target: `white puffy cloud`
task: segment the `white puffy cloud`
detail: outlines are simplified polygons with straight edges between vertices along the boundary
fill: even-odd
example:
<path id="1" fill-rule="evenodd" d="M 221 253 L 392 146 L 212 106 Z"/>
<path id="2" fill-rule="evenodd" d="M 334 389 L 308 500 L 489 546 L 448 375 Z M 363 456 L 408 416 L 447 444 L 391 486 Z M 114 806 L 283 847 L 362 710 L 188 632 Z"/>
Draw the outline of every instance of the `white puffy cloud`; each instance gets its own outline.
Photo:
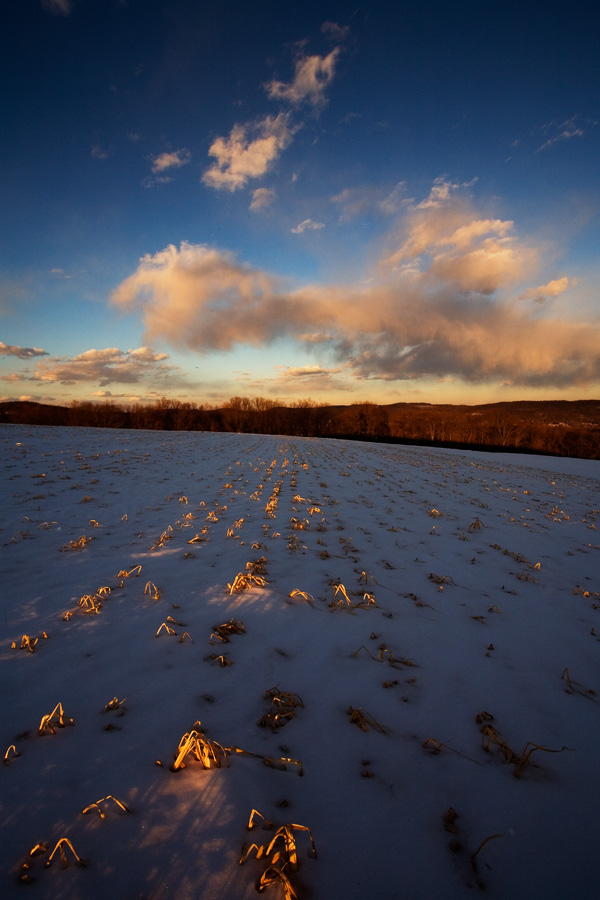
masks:
<path id="1" fill-rule="evenodd" d="M 1 341 L 0 342 L 0 356 L 14 356 L 21 359 L 30 359 L 34 357 L 47 356 L 48 352 L 40 348 L 35 348 L 22 347 L 14 345 L 8 345 Z"/>
<path id="2" fill-rule="evenodd" d="M 318 55 L 302 56 L 296 60 L 293 80 L 289 83 L 273 80 L 265 85 L 269 99 L 286 101 L 293 106 L 299 106 L 306 102 L 316 109 L 323 106 L 326 101 L 325 92 L 334 77 L 336 63 L 341 51 L 339 47 L 335 47 L 327 56 L 323 57 Z"/>
<path id="3" fill-rule="evenodd" d="M 297 130 L 297 126 L 292 126 L 288 115 L 282 112 L 275 117 L 267 116 L 258 122 L 234 125 L 228 138 L 218 137 L 209 148 L 209 155 L 216 158 L 217 162 L 205 171 L 202 179 L 205 184 L 216 189 L 226 189 L 232 192 L 245 186 L 249 179 L 262 176 L 277 159 L 282 151 L 288 146 Z"/>
<path id="4" fill-rule="evenodd" d="M 184 149 L 174 151 L 161 153 L 152 159 L 152 173 L 157 174 L 163 172 L 168 169 L 173 168 L 179 168 L 187 164 L 191 161 L 191 154 L 189 150 Z"/>
<path id="5" fill-rule="evenodd" d="M 137 310 L 144 320 L 146 342 L 160 340 L 197 351 L 230 350 L 238 345 L 267 346 L 284 336 L 343 367 L 349 377 L 370 379 L 459 378 L 469 382 L 498 382 L 547 387 L 592 383 L 600 379 L 600 322 L 559 318 L 518 302 L 519 292 L 510 293 L 522 278 L 530 281 L 542 261 L 537 247 L 519 237 L 513 222 L 479 214 L 468 199 L 457 196 L 457 190 L 439 190 L 435 203 L 407 205 L 400 227 L 389 235 L 377 276 L 356 284 L 309 285 L 293 290 L 275 275 L 239 262 L 233 254 L 206 246 L 184 243 L 144 257 L 134 272 L 116 289 L 111 300 L 122 309 Z M 556 296 L 565 286 L 562 277 L 546 282 L 545 294 Z M 302 367 L 290 370 L 290 378 L 309 371 Z"/>

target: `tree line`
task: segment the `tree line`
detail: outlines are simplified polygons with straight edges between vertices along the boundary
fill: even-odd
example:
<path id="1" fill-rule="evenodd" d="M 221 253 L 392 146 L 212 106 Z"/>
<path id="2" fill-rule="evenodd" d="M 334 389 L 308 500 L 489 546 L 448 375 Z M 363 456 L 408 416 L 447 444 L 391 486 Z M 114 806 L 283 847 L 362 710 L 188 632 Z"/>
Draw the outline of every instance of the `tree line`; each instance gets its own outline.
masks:
<path id="1" fill-rule="evenodd" d="M 239 432 L 314 437 L 339 438 L 451 447 L 540 453 L 600 459 L 600 401 L 521 401 L 469 406 L 443 404 L 401 403 L 382 405 L 366 402 L 342 406 L 319 404 L 308 398 L 285 406 L 266 398 L 233 397 L 220 407 L 162 398 L 150 404 L 137 403 L 124 405 L 109 401 L 102 402 L 74 401 L 67 407 L 20 401 L 0 402 L 0 423 L 164 430 Z"/>

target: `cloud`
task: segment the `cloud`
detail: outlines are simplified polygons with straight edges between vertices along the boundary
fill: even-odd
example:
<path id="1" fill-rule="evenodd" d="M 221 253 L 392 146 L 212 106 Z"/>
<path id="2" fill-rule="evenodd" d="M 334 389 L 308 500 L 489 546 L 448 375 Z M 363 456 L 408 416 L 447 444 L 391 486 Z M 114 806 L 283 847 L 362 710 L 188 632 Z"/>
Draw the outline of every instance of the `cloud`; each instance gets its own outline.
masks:
<path id="1" fill-rule="evenodd" d="M 428 278 L 453 287 L 460 292 L 474 292 L 490 296 L 500 289 L 514 284 L 538 267 L 538 253 L 536 249 L 518 240 L 514 233 L 514 221 L 478 217 L 477 213 L 463 197 L 455 196 L 456 185 L 451 185 L 446 182 L 437 182 L 426 201 L 407 207 L 401 238 L 398 246 L 382 258 L 381 265 L 383 269 L 411 272 L 415 275 L 426 272 Z"/>
<path id="2" fill-rule="evenodd" d="M 344 370 L 348 378 L 392 380 L 456 378 L 469 383 L 500 383 L 507 381 L 524 386 L 559 387 L 594 383 L 600 379 L 600 321 L 564 319 L 519 302 L 518 281 L 530 277 L 543 262 L 534 244 L 519 237 L 513 222 L 481 215 L 459 189 L 438 190 L 436 203 L 407 205 L 400 224 L 388 236 L 376 276 L 357 284 L 308 285 L 295 289 L 273 274 L 244 264 L 228 251 L 186 243 L 143 257 L 135 271 L 113 292 L 112 303 L 125 310 L 136 311 L 143 317 L 146 343 L 159 340 L 200 352 L 229 351 L 240 345 L 264 347 L 286 337 Z M 565 283 L 560 277 L 545 284 L 546 295 L 558 294 Z"/>
<path id="3" fill-rule="evenodd" d="M 170 152 L 163 152 L 152 159 L 152 173 L 157 174 L 163 172 L 168 169 L 173 168 L 179 168 L 187 164 L 191 161 L 191 154 L 189 150 L 185 149 L 182 149 Z"/>
<path id="4" fill-rule="evenodd" d="M 569 119 L 561 123 L 551 122 L 543 127 L 545 133 L 554 133 L 537 149 L 536 153 L 541 152 L 560 142 L 566 141 L 574 137 L 584 137 L 584 130 L 578 123 L 578 117 L 574 116 Z"/>
<path id="5" fill-rule="evenodd" d="M 299 378 L 321 376 L 328 376 L 339 373 L 341 369 L 337 368 L 333 369 L 325 368 L 319 365 L 313 365 L 310 364 L 298 367 L 286 367 L 282 370 L 281 375 L 286 377 L 295 378 Z"/>
<path id="6" fill-rule="evenodd" d="M 228 138 L 218 137 L 209 148 L 209 155 L 215 157 L 218 162 L 205 171 L 202 179 L 205 184 L 216 189 L 226 189 L 232 192 L 245 186 L 249 179 L 262 176 L 277 159 L 282 151 L 288 146 L 299 126 L 292 126 L 288 114 L 282 112 L 275 117 L 268 116 L 258 122 L 234 125 Z"/>
<path id="7" fill-rule="evenodd" d="M 71 0 L 41 0 L 42 8 L 46 9 L 53 13 L 68 16 L 72 10 L 72 4 Z"/>
<path id="8" fill-rule="evenodd" d="M 289 83 L 273 80 L 265 85 L 269 98 L 274 100 L 285 101 L 296 107 L 308 102 L 315 110 L 321 108 L 326 102 L 325 92 L 334 78 L 336 62 L 342 49 L 338 45 L 325 57 L 317 55 L 299 57 L 296 61 L 294 79 Z"/>
<path id="9" fill-rule="evenodd" d="M 73 384 L 79 382 L 98 382 L 101 387 L 116 383 L 136 383 L 153 376 L 164 376 L 175 368 L 163 364 L 168 357 L 166 353 L 156 353 L 146 346 L 124 352 L 118 348 L 90 349 L 72 358 L 56 358 L 38 363 L 33 380 L 67 384 Z"/>
<path id="10" fill-rule="evenodd" d="M 350 31 L 350 26 L 341 26 L 337 23 L 332 21 L 325 21 L 321 27 L 321 32 L 327 35 L 337 42 L 340 43 L 346 39 Z"/>
<path id="11" fill-rule="evenodd" d="M 18 346 L 5 344 L 4 342 L 0 341 L 0 356 L 7 355 L 14 356 L 21 359 L 30 359 L 34 357 L 47 356 L 48 352 L 40 348 L 26 348 Z"/>
<path id="12" fill-rule="evenodd" d="M 316 222 L 309 218 L 304 220 L 296 226 L 290 229 L 292 233 L 297 234 L 301 234 L 308 230 L 319 230 L 325 227 L 325 223 Z"/>
<path id="13" fill-rule="evenodd" d="M 252 196 L 252 201 L 249 207 L 250 210 L 256 212 L 267 208 L 272 205 L 276 197 L 276 193 L 274 189 L 263 188 L 254 189 Z"/>
<path id="14" fill-rule="evenodd" d="M 355 188 L 346 188 L 330 198 L 331 202 L 337 205 L 340 210 L 339 222 L 348 222 L 360 216 L 372 215 L 387 216 L 395 215 L 406 201 L 404 197 L 405 183 L 400 181 L 392 190 L 386 193 L 383 189 L 370 185 L 366 185 Z"/>
<path id="15" fill-rule="evenodd" d="M 96 144 L 91 147 L 91 156 L 96 159 L 104 161 L 110 157 L 110 152 L 102 147 L 100 144 Z"/>
<path id="16" fill-rule="evenodd" d="M 576 279 L 570 279 L 564 275 L 562 278 L 556 279 L 549 282 L 545 285 L 535 288 L 529 289 L 520 294 L 518 299 L 523 300 L 532 299 L 536 302 L 543 302 L 550 297 L 555 298 L 568 289 L 568 287 L 577 283 Z"/>

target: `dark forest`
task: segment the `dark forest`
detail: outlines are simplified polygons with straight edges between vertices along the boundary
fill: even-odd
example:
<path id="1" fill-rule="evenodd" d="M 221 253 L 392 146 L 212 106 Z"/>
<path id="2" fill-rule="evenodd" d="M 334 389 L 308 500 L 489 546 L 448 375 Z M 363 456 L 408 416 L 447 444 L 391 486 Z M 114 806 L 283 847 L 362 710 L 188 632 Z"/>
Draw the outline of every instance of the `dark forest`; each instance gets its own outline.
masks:
<path id="1" fill-rule="evenodd" d="M 311 400 L 300 401 L 290 406 L 281 406 L 268 399 L 232 397 L 223 407 L 215 408 L 163 398 L 151 404 L 120 405 L 112 402 L 73 402 L 68 407 L 24 401 L 0 402 L 0 423 L 103 428 L 234 432 L 348 439 L 462 448 L 526 452 L 596 459 L 600 458 L 600 401 L 517 401 L 474 406 L 401 403 L 386 405 L 360 403 L 344 406 L 319 405 Z"/>

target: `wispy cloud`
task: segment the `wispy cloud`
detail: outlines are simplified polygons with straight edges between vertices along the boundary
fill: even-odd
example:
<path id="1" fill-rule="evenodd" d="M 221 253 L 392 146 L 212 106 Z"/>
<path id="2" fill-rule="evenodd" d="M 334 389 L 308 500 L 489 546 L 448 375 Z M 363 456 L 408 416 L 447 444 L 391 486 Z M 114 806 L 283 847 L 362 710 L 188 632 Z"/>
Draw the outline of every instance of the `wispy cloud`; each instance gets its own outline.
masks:
<path id="1" fill-rule="evenodd" d="M 46 9 L 55 14 L 61 14 L 67 17 L 71 12 L 73 7 L 72 0 L 41 0 L 42 8 Z"/>
<path id="2" fill-rule="evenodd" d="M 272 80 L 264 86 L 270 99 L 287 102 L 296 107 L 306 103 L 315 109 L 320 109 L 326 102 L 326 91 L 334 78 L 336 63 L 341 51 L 341 47 L 336 47 L 325 57 L 319 55 L 301 56 L 295 62 L 294 78 L 288 83 L 276 80 Z"/>
<path id="3" fill-rule="evenodd" d="M 263 176 L 291 141 L 298 127 L 292 125 L 288 114 L 281 112 L 276 117 L 268 116 L 258 122 L 234 125 L 228 138 L 218 137 L 209 148 L 209 154 L 218 161 L 203 173 L 203 182 L 212 188 L 234 191 L 245 186 L 250 178 Z"/>
<path id="4" fill-rule="evenodd" d="M 292 233 L 297 234 L 301 234 L 307 231 L 312 231 L 319 230 L 325 227 L 325 223 L 317 222 L 309 218 L 304 220 L 296 226 L 290 229 Z"/>
<path id="5" fill-rule="evenodd" d="M 106 149 L 100 144 L 94 144 L 91 148 L 90 152 L 92 157 L 99 160 L 103 161 L 107 160 L 111 156 L 110 151 Z"/>
<path id="6" fill-rule="evenodd" d="M 175 168 L 179 168 L 190 163 L 191 159 L 191 152 L 184 148 L 179 150 L 168 152 L 164 152 L 154 157 L 152 161 L 152 172 L 155 174 L 161 173 L 168 169 Z"/>
<path id="7" fill-rule="evenodd" d="M 538 147 L 536 153 L 542 152 L 558 143 L 570 140 L 574 137 L 583 137 L 585 132 L 579 123 L 579 116 L 574 116 L 560 123 L 551 122 L 542 127 L 545 134 L 550 134 L 547 140 Z"/>
<path id="8" fill-rule="evenodd" d="M 371 215 L 386 216 L 395 215 L 406 201 L 405 194 L 405 182 L 399 182 L 391 191 L 370 185 L 365 185 L 354 188 L 346 188 L 329 199 L 340 209 L 339 222 L 349 222 L 361 216 Z"/>
<path id="9" fill-rule="evenodd" d="M 30 359 L 36 357 L 48 356 L 48 352 L 40 348 L 35 348 L 22 347 L 14 345 L 8 345 L 1 341 L 0 342 L 0 356 L 13 356 L 22 359 Z"/>
<path id="10" fill-rule="evenodd" d="M 252 198 L 249 209 L 254 212 L 260 211 L 266 209 L 272 205 L 276 198 L 276 193 L 274 189 L 264 188 L 259 188 L 253 191 Z"/>
<path id="11" fill-rule="evenodd" d="M 544 261 L 534 243 L 519 237 L 513 222 L 480 215 L 463 189 L 436 184 L 436 203 L 413 203 L 405 208 L 401 222 L 387 237 L 377 275 L 361 284 L 308 285 L 294 291 L 274 274 L 240 263 L 233 254 L 205 246 L 184 243 L 144 257 L 135 271 L 113 292 L 113 302 L 122 309 L 137 310 L 144 320 L 146 343 L 161 340 L 197 351 L 230 350 L 239 344 L 263 348 L 284 336 L 343 367 L 349 378 L 392 381 L 419 378 L 458 378 L 470 383 L 509 381 L 526 386 L 560 386 L 591 383 L 600 377 L 600 322 L 556 317 L 518 301 L 520 280 L 530 281 Z M 562 277 L 545 283 L 547 295 L 562 289 Z"/>
<path id="12" fill-rule="evenodd" d="M 350 32 L 350 26 L 342 26 L 335 22 L 331 21 L 325 21 L 321 27 L 321 32 L 329 37 L 338 44 L 342 43 L 348 36 Z"/>

